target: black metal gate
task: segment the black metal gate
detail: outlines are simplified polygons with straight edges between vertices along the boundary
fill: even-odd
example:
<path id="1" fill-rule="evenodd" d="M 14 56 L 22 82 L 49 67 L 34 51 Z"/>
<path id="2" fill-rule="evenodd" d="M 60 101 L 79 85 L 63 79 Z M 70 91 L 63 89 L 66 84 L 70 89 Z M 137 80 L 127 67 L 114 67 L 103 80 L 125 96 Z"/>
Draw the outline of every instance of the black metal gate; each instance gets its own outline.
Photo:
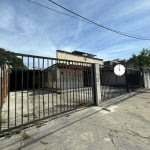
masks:
<path id="1" fill-rule="evenodd" d="M 114 73 L 114 71 L 113 66 L 100 66 L 100 70 L 101 88 L 101 96 L 103 101 L 108 100 L 111 98 L 116 97 L 128 92 L 134 91 L 140 88 L 143 88 L 144 84 L 143 83 L 143 75 L 142 71 L 139 70 L 126 68 L 126 71 L 124 75 L 122 76 L 116 76 Z"/>
<path id="2" fill-rule="evenodd" d="M 2 97 L 1 93 L 0 126 L 0 132 L 6 131 L 6 130 L 32 123 L 36 121 L 47 117 L 56 115 L 67 111 L 72 110 L 81 106 L 88 106 L 93 104 L 93 79 L 92 64 L 74 61 L 64 60 L 52 58 L 37 56 L 14 53 L 6 53 L 6 58 L 9 58 L 5 64 L 7 67 L 7 74 L 8 84 L 7 93 L 6 97 Z M 3 78 L 1 78 L 1 91 L 3 91 L 2 85 L 3 83 Z M 1 75 L 3 71 L 3 66 L 1 64 L 0 68 L 2 68 Z"/>

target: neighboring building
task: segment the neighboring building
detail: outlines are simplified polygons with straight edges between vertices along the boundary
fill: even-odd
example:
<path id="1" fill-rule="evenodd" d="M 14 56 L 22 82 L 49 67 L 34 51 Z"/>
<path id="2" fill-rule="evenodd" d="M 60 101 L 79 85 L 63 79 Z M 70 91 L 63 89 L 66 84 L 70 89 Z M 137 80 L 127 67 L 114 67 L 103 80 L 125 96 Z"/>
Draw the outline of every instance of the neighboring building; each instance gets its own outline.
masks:
<path id="1" fill-rule="evenodd" d="M 113 59 L 115 60 L 106 61 L 104 62 L 104 66 L 115 66 L 117 64 L 121 64 L 125 66 L 127 68 L 135 68 L 134 65 L 134 61 L 132 60 L 125 60 Z"/>
<path id="2" fill-rule="evenodd" d="M 45 88 L 56 89 L 69 89 L 78 87 L 79 88 L 84 87 L 84 77 L 83 67 L 81 66 L 72 65 L 68 65 L 60 63 L 58 63 L 44 70 L 44 86 Z"/>
<path id="3" fill-rule="evenodd" d="M 117 64 L 121 63 L 119 59 L 114 59 L 116 60 L 105 61 L 104 64 L 106 66 L 113 66 Z"/>
<path id="4" fill-rule="evenodd" d="M 76 61 L 84 62 L 89 63 L 96 63 L 102 65 L 103 65 L 103 59 L 97 58 L 96 59 L 96 55 L 91 54 L 83 52 L 78 51 L 68 52 L 60 50 L 57 50 L 56 55 L 58 56 L 55 56 L 59 59 L 62 59 Z"/>
<path id="5" fill-rule="evenodd" d="M 44 88 L 57 89 L 65 89 L 80 88 L 87 87 L 91 86 L 91 68 L 85 63 L 96 63 L 100 65 L 103 65 L 103 60 L 98 58 L 95 58 L 95 55 L 78 51 L 68 52 L 60 50 L 57 50 L 57 58 L 58 60 L 59 58 L 59 62 L 49 67 L 44 70 Z M 68 64 L 68 62 L 64 60 L 69 60 L 77 62 L 82 62 L 86 64 L 74 63 Z M 60 59 L 63 59 L 62 62 Z"/>

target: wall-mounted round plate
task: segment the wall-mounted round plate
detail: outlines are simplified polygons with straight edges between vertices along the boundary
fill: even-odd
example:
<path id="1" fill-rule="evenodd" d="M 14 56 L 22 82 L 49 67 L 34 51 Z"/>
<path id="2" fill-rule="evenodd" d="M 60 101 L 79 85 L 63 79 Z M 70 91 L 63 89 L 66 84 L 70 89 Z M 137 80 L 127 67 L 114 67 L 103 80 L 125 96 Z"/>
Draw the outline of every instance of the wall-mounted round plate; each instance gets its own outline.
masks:
<path id="1" fill-rule="evenodd" d="M 114 71 L 115 75 L 120 76 L 124 75 L 125 73 L 125 68 L 122 64 L 118 64 L 114 67 Z"/>

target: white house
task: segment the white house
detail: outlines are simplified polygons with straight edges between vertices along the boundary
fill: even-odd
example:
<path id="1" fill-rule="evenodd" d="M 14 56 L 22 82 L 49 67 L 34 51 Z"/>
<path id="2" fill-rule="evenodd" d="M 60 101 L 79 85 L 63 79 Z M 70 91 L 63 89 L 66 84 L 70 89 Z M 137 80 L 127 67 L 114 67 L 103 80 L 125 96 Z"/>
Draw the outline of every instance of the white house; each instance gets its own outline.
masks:
<path id="1" fill-rule="evenodd" d="M 44 70 L 44 87 L 46 88 L 55 89 L 66 89 L 79 88 L 84 87 L 84 75 L 83 68 L 82 66 L 72 65 L 68 65 L 60 63 L 47 68 L 47 69 Z"/>

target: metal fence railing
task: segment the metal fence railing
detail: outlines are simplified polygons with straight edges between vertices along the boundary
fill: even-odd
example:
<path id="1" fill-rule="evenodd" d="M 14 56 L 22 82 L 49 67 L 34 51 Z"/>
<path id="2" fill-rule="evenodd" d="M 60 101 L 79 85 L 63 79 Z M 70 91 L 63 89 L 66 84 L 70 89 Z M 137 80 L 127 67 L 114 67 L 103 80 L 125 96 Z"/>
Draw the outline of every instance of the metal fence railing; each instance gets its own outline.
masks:
<path id="1" fill-rule="evenodd" d="M 98 68 L 98 74 L 100 74 L 101 94 L 102 101 L 108 100 L 111 98 L 116 97 L 128 92 L 136 90 L 143 87 L 143 74 L 141 71 L 134 69 L 126 69 L 126 73 L 122 76 L 115 76 L 112 66 L 100 66 L 94 67 L 96 64 L 87 63 L 83 62 L 67 60 L 38 56 L 22 54 L 6 52 L 5 55 L 5 62 L 0 63 L 0 126 L 0 133 L 14 128 L 22 127 L 26 125 L 34 123 L 37 121 L 48 117 L 57 115 L 77 108 L 83 106 L 88 106 L 96 103 L 97 96 L 96 93 L 98 92 L 96 86 L 98 87 L 96 81 L 100 82 L 99 81 L 99 77 L 97 80 L 96 68 Z"/>
<path id="2" fill-rule="evenodd" d="M 6 53 L 6 58 L 9 58 L 5 64 L 1 65 L 1 84 L 0 86 L 2 94 L 6 89 L 6 95 L 1 94 L 1 98 L 0 123 L 1 121 L 0 132 L 4 131 L 21 126 L 32 123 L 36 121 L 47 117 L 52 116 L 74 109 L 80 106 L 87 106 L 93 104 L 93 79 L 92 64 L 74 61 L 64 60 L 52 58 L 37 56 L 20 54 L 16 53 Z M 6 79 L 8 87 L 4 84 Z M 4 66 L 8 66 L 7 67 L 4 72 Z"/>
<path id="3" fill-rule="evenodd" d="M 113 66 L 100 66 L 100 70 L 101 88 L 101 96 L 103 101 L 108 100 L 111 98 L 113 98 L 121 95 L 128 92 L 138 90 L 136 89 L 143 88 L 143 76 L 141 71 L 140 70 L 132 69 L 128 69 L 127 67 L 125 74 L 121 76 L 119 76 L 115 75 L 114 71 Z"/>

